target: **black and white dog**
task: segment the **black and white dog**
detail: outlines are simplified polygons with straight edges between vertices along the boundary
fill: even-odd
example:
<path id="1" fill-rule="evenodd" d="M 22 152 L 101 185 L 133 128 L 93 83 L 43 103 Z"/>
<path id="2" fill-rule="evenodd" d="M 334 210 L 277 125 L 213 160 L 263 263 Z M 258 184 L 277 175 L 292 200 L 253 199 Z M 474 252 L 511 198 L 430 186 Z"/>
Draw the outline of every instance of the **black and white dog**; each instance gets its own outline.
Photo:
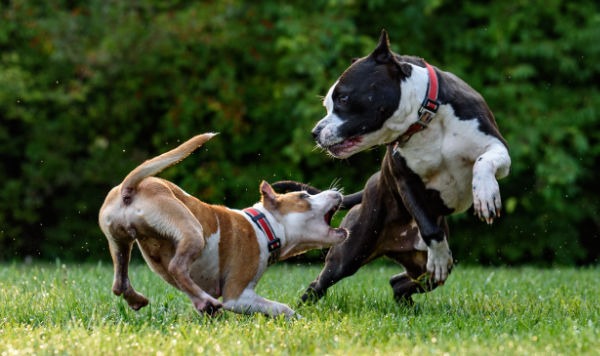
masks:
<path id="1" fill-rule="evenodd" d="M 456 76 L 433 67 L 420 58 L 395 54 L 391 51 L 388 36 L 384 29 L 376 48 L 371 54 L 354 62 L 331 87 L 324 100 L 327 115 L 317 124 L 312 133 L 318 145 L 337 158 L 345 158 L 376 145 L 388 145 L 380 170 L 368 179 L 363 191 L 347 196 L 343 204 L 351 209 L 340 225 L 351 231 L 348 240 L 329 249 L 324 268 L 302 297 L 303 301 L 321 298 L 328 288 L 343 278 L 353 274 L 363 265 L 381 256 L 386 256 L 402 264 L 406 271 L 390 279 L 396 300 L 412 302 L 411 294 L 428 291 L 445 282 L 454 264 L 447 240 L 448 232 L 445 216 L 465 211 L 473 204 L 475 213 L 489 224 L 502 213 L 498 179 L 508 175 L 511 163 L 506 142 L 500 134 L 493 115 L 481 95 Z M 278 190 L 295 190 L 308 188 L 299 182 L 284 181 L 273 185 Z"/>

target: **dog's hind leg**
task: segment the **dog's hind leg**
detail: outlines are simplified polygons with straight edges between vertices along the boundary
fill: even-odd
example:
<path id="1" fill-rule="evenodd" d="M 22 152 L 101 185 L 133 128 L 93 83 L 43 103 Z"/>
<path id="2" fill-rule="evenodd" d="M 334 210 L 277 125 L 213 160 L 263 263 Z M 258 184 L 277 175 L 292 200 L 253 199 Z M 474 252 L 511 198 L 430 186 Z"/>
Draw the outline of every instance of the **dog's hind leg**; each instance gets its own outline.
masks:
<path id="1" fill-rule="evenodd" d="M 129 224 L 124 220 L 119 206 L 120 202 L 119 189 L 113 188 L 109 193 L 99 213 L 98 222 L 100 227 L 108 242 L 114 269 L 114 276 L 112 290 L 114 294 L 118 296 L 122 295 L 132 309 L 138 310 L 148 304 L 148 300 L 141 294 L 135 291 L 130 282 L 128 275 L 128 270 L 132 248 L 135 238 L 135 231 L 131 227 L 128 229 Z"/>
<path id="2" fill-rule="evenodd" d="M 427 271 L 427 252 L 415 249 L 414 250 L 395 253 L 389 253 L 385 255 L 401 264 L 405 270 L 404 272 L 394 276 L 389 281 L 394 293 L 394 298 L 398 303 L 412 305 L 413 303 L 412 294 L 423 293 L 431 291 L 437 287 L 439 283 L 434 283 Z M 441 220 L 440 226 L 447 236 L 449 235 L 449 229 L 445 218 Z M 407 240 L 421 239 L 418 235 L 404 237 Z M 414 230 L 412 233 L 415 234 Z"/>
<path id="3" fill-rule="evenodd" d="M 184 204 L 178 200 L 167 195 L 160 197 L 155 197 L 156 208 L 148 212 L 144 218 L 147 224 L 164 236 L 172 240 L 175 252 L 172 258 L 166 267 L 168 273 L 179 289 L 188 295 L 196 310 L 201 313 L 214 314 L 222 307 L 221 303 L 199 287 L 192 279 L 190 275 L 190 268 L 193 262 L 200 256 L 205 245 L 205 238 L 202 226 L 198 220 Z"/>
<path id="4" fill-rule="evenodd" d="M 429 292 L 437 287 L 437 284 L 433 282 L 427 273 L 426 266 L 427 257 L 425 252 L 417 251 L 413 252 L 402 259 L 406 271 L 392 277 L 389 282 L 393 290 L 394 298 L 399 304 L 414 305 L 412 294 Z M 409 258 L 411 262 L 408 261 Z"/>
<path id="5" fill-rule="evenodd" d="M 109 247 L 113 262 L 114 270 L 114 277 L 112 290 L 114 294 L 118 296 L 122 295 L 132 309 L 138 310 L 148 304 L 148 299 L 134 289 L 130 282 L 128 275 L 128 268 L 131 255 L 132 247 L 134 241 L 133 238 L 119 239 L 115 239 L 111 234 L 107 235 L 109 243 Z"/>

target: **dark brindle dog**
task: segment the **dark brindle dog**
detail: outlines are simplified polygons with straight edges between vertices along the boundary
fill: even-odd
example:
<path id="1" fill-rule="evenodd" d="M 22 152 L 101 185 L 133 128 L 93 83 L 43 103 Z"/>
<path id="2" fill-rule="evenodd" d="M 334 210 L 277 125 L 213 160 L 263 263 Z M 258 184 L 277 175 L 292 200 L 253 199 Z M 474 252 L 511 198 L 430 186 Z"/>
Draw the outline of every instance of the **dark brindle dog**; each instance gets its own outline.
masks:
<path id="1" fill-rule="evenodd" d="M 382 255 L 399 262 L 406 270 L 390 279 L 396 300 L 412 302 L 411 294 L 429 291 L 446 280 L 453 264 L 447 239 L 448 231 L 445 216 L 465 211 L 472 205 L 476 214 L 489 224 L 500 215 L 501 204 L 498 180 L 509 173 L 510 159 L 506 143 L 499 131 L 493 115 L 481 95 L 456 76 L 433 67 L 420 58 L 395 54 L 390 49 L 387 33 L 383 30 L 378 45 L 371 54 L 354 62 L 331 87 L 323 102 L 328 114 L 316 125 L 312 132 L 318 144 L 336 158 L 345 158 L 376 145 L 388 145 L 380 171 L 369 178 L 363 191 L 346 197 L 345 204 L 350 210 L 340 225 L 350 231 L 349 239 L 329 250 L 324 268 L 302 297 L 303 301 L 321 298 L 328 288 L 340 280 L 355 273 L 362 266 Z M 307 187 L 303 184 L 288 181 L 275 184 L 276 189 L 291 190 Z"/>

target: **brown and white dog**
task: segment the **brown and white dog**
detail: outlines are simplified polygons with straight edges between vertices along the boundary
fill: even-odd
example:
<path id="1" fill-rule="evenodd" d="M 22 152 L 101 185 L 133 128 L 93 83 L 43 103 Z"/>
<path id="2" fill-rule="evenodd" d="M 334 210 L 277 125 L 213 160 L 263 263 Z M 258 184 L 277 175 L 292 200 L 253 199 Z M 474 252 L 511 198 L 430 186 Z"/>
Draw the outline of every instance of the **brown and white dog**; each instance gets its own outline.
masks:
<path id="1" fill-rule="evenodd" d="M 295 316 L 294 311 L 286 305 L 260 297 L 253 289 L 271 261 L 282 260 L 314 248 L 328 247 L 343 241 L 347 236 L 347 230 L 330 228 L 329 224 L 342 199 L 340 192 L 330 190 L 314 195 L 303 192 L 276 194 L 267 182 L 260 184 L 261 201 L 250 208 L 242 210 L 207 204 L 188 194 L 171 182 L 153 176 L 164 169 L 177 163 L 213 137 L 214 133 L 206 133 L 194 137 L 172 150 L 145 162 L 129 173 L 122 183 L 109 192 L 99 214 L 99 224 L 108 241 L 114 267 L 113 293 L 124 297 L 131 308 L 137 310 L 148 304 L 148 299 L 134 289 L 129 281 L 128 269 L 133 243 L 137 243 L 148 266 L 166 281 L 188 295 L 197 311 L 201 313 L 213 314 L 221 308 L 239 313 L 261 313 L 271 316 L 283 315 L 287 317 Z"/>

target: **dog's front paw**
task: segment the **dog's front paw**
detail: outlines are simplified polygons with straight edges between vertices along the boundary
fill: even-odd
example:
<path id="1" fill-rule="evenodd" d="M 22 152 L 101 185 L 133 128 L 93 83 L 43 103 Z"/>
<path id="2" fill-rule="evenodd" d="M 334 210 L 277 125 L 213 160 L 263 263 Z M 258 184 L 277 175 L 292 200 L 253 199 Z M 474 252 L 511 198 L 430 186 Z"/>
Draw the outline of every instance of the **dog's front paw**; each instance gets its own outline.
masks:
<path id="1" fill-rule="evenodd" d="M 284 317 L 286 321 L 295 321 L 303 319 L 302 315 L 296 312 L 291 313 L 293 314 L 287 315 L 289 314 L 284 314 Z"/>
<path id="2" fill-rule="evenodd" d="M 446 280 L 452 268 L 453 264 L 452 254 L 449 248 L 447 240 L 445 239 L 440 242 L 433 240 L 428 248 L 428 258 L 426 268 L 435 283 L 439 285 L 443 284 Z"/>
<path id="3" fill-rule="evenodd" d="M 288 306 L 282 303 L 280 308 L 277 308 L 280 310 L 275 310 L 275 315 L 273 316 L 282 316 L 288 321 L 297 320 L 302 319 L 302 316 Z"/>
<path id="4" fill-rule="evenodd" d="M 499 187 L 498 183 L 494 177 L 490 177 L 484 178 L 480 176 L 474 176 L 472 190 L 473 188 L 473 199 L 474 213 L 482 220 L 490 224 L 492 224 L 495 218 L 500 217 L 501 213 L 501 200 Z"/>
<path id="5" fill-rule="evenodd" d="M 303 295 L 302 295 L 300 304 L 314 304 L 325 295 L 325 291 L 321 290 L 322 289 L 317 290 L 316 287 L 317 282 L 312 282 L 307 289 Z"/>

